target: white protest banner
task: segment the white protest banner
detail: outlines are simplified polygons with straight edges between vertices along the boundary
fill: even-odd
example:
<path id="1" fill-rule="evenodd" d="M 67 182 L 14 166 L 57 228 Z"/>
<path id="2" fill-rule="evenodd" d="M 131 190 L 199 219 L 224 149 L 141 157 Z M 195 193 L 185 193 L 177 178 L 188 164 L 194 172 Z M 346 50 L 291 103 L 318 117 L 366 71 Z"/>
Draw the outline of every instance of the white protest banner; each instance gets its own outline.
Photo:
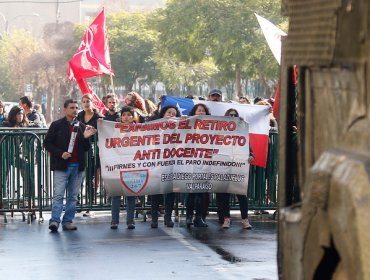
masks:
<path id="1" fill-rule="evenodd" d="M 100 120 L 98 122 L 99 139 L 98 143 L 100 154 L 102 179 L 107 193 L 112 196 L 123 195 L 147 195 L 174 192 L 225 192 L 239 194 L 247 194 L 249 167 L 248 161 L 249 153 L 249 140 L 248 125 L 245 121 L 238 118 L 207 116 L 195 116 L 184 119 L 167 118 L 145 123 L 131 124 L 117 123 Z"/>

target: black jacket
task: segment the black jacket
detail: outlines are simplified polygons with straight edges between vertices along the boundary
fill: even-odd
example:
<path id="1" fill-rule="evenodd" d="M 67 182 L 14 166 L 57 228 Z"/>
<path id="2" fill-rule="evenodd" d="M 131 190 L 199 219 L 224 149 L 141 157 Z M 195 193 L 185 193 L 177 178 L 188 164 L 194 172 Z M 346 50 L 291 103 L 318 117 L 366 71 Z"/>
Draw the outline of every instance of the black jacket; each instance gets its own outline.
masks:
<path id="1" fill-rule="evenodd" d="M 86 124 L 84 119 L 85 115 L 85 111 L 82 111 L 78 113 L 77 120 L 78 120 L 85 124 L 85 125 L 89 125 L 95 127 L 93 128 L 97 128 L 97 120 L 100 118 L 104 118 L 104 116 L 97 112 L 94 112 L 94 113 L 91 119 L 90 119 Z"/>
<path id="2" fill-rule="evenodd" d="M 65 160 L 61 157 L 63 153 L 68 151 L 70 136 L 69 129 L 70 123 L 65 117 L 53 122 L 52 123 L 49 128 L 44 141 L 44 146 L 47 151 L 50 152 L 50 160 L 51 170 L 66 170 L 67 166 L 68 160 Z M 82 171 L 85 169 L 85 152 L 90 148 L 89 141 L 83 137 L 83 132 L 85 129 L 85 125 L 80 122 L 79 129 L 76 140 L 78 145 L 78 152 L 79 170 Z"/>
<path id="3" fill-rule="evenodd" d="M 27 114 L 27 118 L 29 122 L 29 126 L 32 127 L 40 127 L 42 128 L 43 126 L 40 115 L 37 111 L 33 109 L 30 113 Z"/>
<path id="4" fill-rule="evenodd" d="M 105 115 L 104 116 L 104 120 L 112 121 L 116 122 L 120 122 L 120 118 L 121 118 L 119 113 L 118 112 L 114 112 L 116 113 L 112 115 L 107 111 Z"/>

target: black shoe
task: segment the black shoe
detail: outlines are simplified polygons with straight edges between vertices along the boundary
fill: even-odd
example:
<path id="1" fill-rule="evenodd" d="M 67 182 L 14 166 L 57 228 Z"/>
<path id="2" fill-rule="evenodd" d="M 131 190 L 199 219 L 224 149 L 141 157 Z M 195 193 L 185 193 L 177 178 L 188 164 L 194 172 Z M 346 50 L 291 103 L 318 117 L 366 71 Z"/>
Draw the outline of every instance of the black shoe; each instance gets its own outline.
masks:
<path id="1" fill-rule="evenodd" d="M 58 231 L 58 227 L 59 227 L 58 223 L 53 221 L 53 223 L 52 221 L 49 225 L 49 230 L 52 232 L 56 232 Z"/>
<path id="2" fill-rule="evenodd" d="M 151 228 L 158 228 L 158 222 L 156 221 L 152 221 L 151 226 Z"/>
<path id="3" fill-rule="evenodd" d="M 128 222 L 127 224 L 127 228 L 130 229 L 135 229 L 135 223 L 133 222 Z"/>
<path id="4" fill-rule="evenodd" d="M 224 217 L 222 216 L 218 216 L 218 222 L 221 226 L 224 222 Z"/>
<path id="5" fill-rule="evenodd" d="M 201 217 L 198 217 L 194 219 L 194 227 L 208 227 L 208 226 L 203 220 Z"/>
<path id="6" fill-rule="evenodd" d="M 194 217 L 190 216 L 186 218 L 186 225 L 189 229 L 191 226 L 192 224 L 193 226 L 193 218 Z"/>
<path id="7" fill-rule="evenodd" d="M 164 224 L 168 227 L 172 227 L 170 228 L 174 227 L 174 223 L 170 217 L 168 218 L 165 217 L 164 222 Z"/>
<path id="8" fill-rule="evenodd" d="M 112 222 L 111 221 L 111 225 L 110 228 L 116 230 L 114 229 L 118 229 L 118 223 Z"/>

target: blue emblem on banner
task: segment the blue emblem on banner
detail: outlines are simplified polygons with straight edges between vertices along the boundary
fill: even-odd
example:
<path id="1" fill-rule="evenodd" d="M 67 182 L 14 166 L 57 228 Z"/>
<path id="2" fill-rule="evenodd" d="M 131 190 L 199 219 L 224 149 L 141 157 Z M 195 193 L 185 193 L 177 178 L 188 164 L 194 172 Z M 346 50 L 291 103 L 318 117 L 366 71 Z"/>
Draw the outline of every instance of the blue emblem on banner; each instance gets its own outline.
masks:
<path id="1" fill-rule="evenodd" d="M 125 171 L 120 171 L 120 179 L 123 185 L 132 193 L 136 195 L 140 194 L 142 190 L 146 187 L 148 180 L 149 175 L 148 170 L 129 170 Z"/>

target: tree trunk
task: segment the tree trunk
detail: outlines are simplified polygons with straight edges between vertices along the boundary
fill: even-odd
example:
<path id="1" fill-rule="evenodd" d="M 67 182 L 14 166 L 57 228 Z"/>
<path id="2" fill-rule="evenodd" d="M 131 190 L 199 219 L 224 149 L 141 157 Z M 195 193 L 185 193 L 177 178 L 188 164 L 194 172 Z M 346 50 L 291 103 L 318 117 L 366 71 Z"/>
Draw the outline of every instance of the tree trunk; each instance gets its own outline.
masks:
<path id="1" fill-rule="evenodd" d="M 241 76 L 241 69 L 240 64 L 236 64 L 235 68 L 236 76 L 236 85 L 235 100 L 239 100 L 239 97 L 243 95 L 242 93 Z"/>
<path id="2" fill-rule="evenodd" d="M 125 84 L 125 88 L 127 94 L 128 93 L 132 91 L 133 91 L 133 83 L 129 83 Z"/>

